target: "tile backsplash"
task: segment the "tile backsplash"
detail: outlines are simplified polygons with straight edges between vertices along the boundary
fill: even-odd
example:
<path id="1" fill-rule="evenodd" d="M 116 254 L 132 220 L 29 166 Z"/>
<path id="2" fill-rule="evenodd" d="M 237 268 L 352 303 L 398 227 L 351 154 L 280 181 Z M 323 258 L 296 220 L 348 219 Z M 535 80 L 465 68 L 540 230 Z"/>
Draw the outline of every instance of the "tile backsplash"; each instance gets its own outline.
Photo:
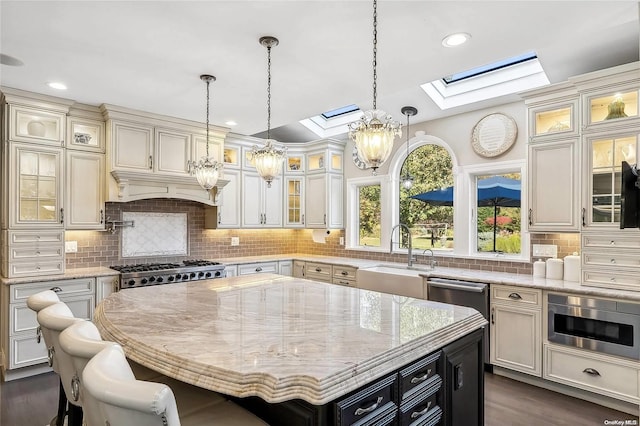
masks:
<path id="1" fill-rule="evenodd" d="M 125 212 L 186 214 L 188 223 L 187 229 L 188 251 L 187 255 L 157 256 L 122 258 L 122 227 L 115 233 L 91 231 L 66 231 L 66 241 L 78 241 L 78 253 L 66 253 L 67 268 L 103 266 L 130 263 L 159 262 L 178 262 L 186 258 L 198 258 L 212 260 L 234 257 L 298 253 L 368 259 L 379 261 L 406 262 L 406 255 L 347 250 L 340 243 L 340 237 L 344 237 L 344 231 L 333 231 L 326 237 L 326 245 L 312 242 L 311 230 L 303 229 L 275 229 L 253 230 L 236 229 L 210 230 L 204 228 L 205 212 L 204 206 L 197 202 L 168 199 L 157 199 L 122 203 L 106 203 L 106 216 L 113 220 L 122 220 Z M 526 274 L 532 274 L 532 263 L 496 261 L 435 256 L 440 266 Z M 531 244 L 558 244 L 558 257 L 560 258 L 579 250 L 580 243 L 578 234 L 539 234 L 531 236 Z M 240 245 L 231 246 L 231 237 L 239 237 Z"/>

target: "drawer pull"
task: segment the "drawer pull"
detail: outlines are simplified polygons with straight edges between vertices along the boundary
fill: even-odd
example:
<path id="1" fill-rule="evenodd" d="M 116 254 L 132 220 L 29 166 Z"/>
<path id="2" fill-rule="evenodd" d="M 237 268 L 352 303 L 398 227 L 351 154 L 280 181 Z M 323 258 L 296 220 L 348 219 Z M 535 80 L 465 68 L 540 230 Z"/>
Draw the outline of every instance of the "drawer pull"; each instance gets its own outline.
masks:
<path id="1" fill-rule="evenodd" d="M 409 381 L 413 384 L 421 382 L 426 380 L 429 376 L 432 370 L 428 368 L 427 372 L 420 376 L 416 377 L 412 377 L 411 381 Z"/>
<path id="2" fill-rule="evenodd" d="M 611 246 L 614 246 L 615 244 L 615 240 L 611 240 L 610 243 Z"/>
<path id="3" fill-rule="evenodd" d="M 343 271 L 342 270 L 341 275 L 346 276 L 348 275 L 348 272 L 347 271 Z"/>
<path id="4" fill-rule="evenodd" d="M 612 258 L 610 261 L 611 264 L 616 264 L 616 260 Z"/>
<path id="5" fill-rule="evenodd" d="M 347 285 L 347 287 L 350 283 L 348 281 L 344 281 L 340 280 L 337 282 L 342 285 Z"/>
<path id="6" fill-rule="evenodd" d="M 515 300 L 521 300 L 522 298 L 519 294 L 514 292 L 514 293 L 509 294 L 508 298 Z"/>
<path id="7" fill-rule="evenodd" d="M 54 347 L 52 346 L 50 346 L 47 350 L 47 354 L 48 366 L 51 367 L 53 366 L 54 351 Z"/>
<path id="8" fill-rule="evenodd" d="M 610 278 L 611 283 L 612 282 L 616 282 L 616 278 L 615 277 L 611 277 L 613 278 Z"/>
<path id="9" fill-rule="evenodd" d="M 55 292 L 57 293 L 62 292 L 62 289 L 60 287 L 56 286 L 51 288 L 50 289 L 50 290 Z"/>
<path id="10" fill-rule="evenodd" d="M 424 409 L 420 411 L 416 411 L 412 412 L 411 416 L 411 419 L 414 419 L 419 417 L 423 415 L 428 412 L 431 406 L 432 402 L 430 400 L 427 405 Z"/>
<path id="11" fill-rule="evenodd" d="M 316 268 L 315 269 L 316 272 L 321 272 L 322 270 L 322 269 L 318 267 Z"/>
<path id="12" fill-rule="evenodd" d="M 263 270 L 262 267 L 258 267 L 256 268 L 255 269 L 256 272 L 261 272 Z"/>
<path id="13" fill-rule="evenodd" d="M 36 340 L 38 344 L 41 342 L 41 328 L 39 325 L 36 330 Z"/>
<path id="14" fill-rule="evenodd" d="M 369 406 L 370 407 L 363 408 L 359 408 L 355 411 L 355 415 L 358 416 L 368 413 L 372 412 L 372 411 L 376 410 L 383 400 L 383 396 L 379 396 L 376 401 L 376 402 Z"/>
<path id="15" fill-rule="evenodd" d="M 591 368 L 587 368 L 583 370 L 583 373 L 590 374 L 588 375 L 595 376 L 601 376 L 599 372 L 595 369 Z"/>

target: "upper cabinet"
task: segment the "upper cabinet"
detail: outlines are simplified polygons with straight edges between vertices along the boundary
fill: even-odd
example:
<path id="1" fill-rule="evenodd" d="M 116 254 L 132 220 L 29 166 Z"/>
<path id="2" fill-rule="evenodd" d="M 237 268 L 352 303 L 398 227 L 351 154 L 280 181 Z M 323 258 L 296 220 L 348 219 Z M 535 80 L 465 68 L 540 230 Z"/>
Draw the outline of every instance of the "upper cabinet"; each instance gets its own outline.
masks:
<path id="1" fill-rule="evenodd" d="M 66 118 L 65 113 L 32 108 L 20 105 L 10 105 L 9 106 L 10 115 L 9 136 L 10 140 L 36 143 L 41 144 L 57 146 L 64 146 L 65 138 L 65 128 Z"/>
<path id="2" fill-rule="evenodd" d="M 87 151 L 105 153 L 105 126 L 103 121 L 99 120 L 86 119 L 86 118 L 71 116 L 67 118 L 67 149 Z"/>

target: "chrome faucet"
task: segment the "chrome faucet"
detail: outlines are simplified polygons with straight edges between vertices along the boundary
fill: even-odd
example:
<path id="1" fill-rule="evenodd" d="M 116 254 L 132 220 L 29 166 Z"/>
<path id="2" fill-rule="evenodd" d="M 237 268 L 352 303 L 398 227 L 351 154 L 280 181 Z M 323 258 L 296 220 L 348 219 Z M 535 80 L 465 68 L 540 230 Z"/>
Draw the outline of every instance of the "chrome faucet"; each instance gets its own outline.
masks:
<path id="1" fill-rule="evenodd" d="M 391 231 L 390 254 L 393 252 L 393 246 L 394 242 L 393 239 L 393 235 L 396 229 L 400 228 L 406 230 L 407 234 L 408 242 L 407 241 L 408 258 L 407 263 L 408 267 L 412 267 L 414 259 L 412 252 L 412 243 L 410 230 L 408 226 L 404 224 L 400 223 L 394 226 Z M 401 232 L 400 234 L 400 240 L 401 238 Z M 398 244 L 400 247 L 400 242 Z"/>
<path id="2" fill-rule="evenodd" d="M 422 254 L 423 258 L 428 250 L 429 253 L 430 251 L 430 258 L 429 265 L 431 269 L 435 269 L 436 265 L 437 267 L 437 262 L 434 257 L 434 254 L 432 249 L 425 249 Z"/>

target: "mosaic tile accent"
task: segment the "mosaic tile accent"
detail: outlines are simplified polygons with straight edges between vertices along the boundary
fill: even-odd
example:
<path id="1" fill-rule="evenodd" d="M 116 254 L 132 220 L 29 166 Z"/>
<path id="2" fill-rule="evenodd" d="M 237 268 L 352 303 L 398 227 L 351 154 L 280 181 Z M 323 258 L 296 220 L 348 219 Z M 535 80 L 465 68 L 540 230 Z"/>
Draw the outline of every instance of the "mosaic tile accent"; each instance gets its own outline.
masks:
<path id="1" fill-rule="evenodd" d="M 188 247 L 187 215 L 183 213 L 151 213 L 123 212 L 122 221 L 133 221 L 135 226 L 122 228 L 122 257 L 170 256 L 181 255 L 188 255 Z"/>

